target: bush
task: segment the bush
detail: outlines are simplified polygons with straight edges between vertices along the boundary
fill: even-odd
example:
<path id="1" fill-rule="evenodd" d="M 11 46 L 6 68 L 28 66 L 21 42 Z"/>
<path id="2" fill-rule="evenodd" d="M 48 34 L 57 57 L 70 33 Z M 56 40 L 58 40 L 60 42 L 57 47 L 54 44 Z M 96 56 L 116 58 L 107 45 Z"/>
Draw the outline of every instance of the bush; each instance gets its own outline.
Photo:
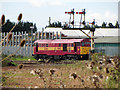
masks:
<path id="1" fill-rule="evenodd" d="M 101 53 L 94 53 L 91 58 L 93 61 L 99 61 L 100 56 L 104 55 Z"/>
<path id="2" fill-rule="evenodd" d="M 17 66 L 17 64 L 13 62 L 8 60 L 4 60 L 3 62 L 2 60 L 2 67 L 7 66 Z"/>

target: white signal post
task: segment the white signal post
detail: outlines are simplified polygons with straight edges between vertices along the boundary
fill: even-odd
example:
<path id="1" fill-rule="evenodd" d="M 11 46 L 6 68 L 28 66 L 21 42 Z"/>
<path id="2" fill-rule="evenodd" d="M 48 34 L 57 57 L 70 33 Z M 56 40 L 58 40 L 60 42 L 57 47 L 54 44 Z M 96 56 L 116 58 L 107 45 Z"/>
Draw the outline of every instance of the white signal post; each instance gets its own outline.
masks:
<path id="1" fill-rule="evenodd" d="M 70 22 L 73 26 L 74 29 L 74 14 L 80 14 L 81 16 L 84 15 L 84 21 L 83 22 L 85 27 L 85 9 L 82 10 L 82 12 L 74 12 L 74 8 L 70 11 L 72 12 L 65 12 L 65 14 L 69 14 L 70 16 Z M 73 21 L 71 23 L 71 13 L 73 16 Z M 81 22 L 80 23 L 81 25 Z"/>

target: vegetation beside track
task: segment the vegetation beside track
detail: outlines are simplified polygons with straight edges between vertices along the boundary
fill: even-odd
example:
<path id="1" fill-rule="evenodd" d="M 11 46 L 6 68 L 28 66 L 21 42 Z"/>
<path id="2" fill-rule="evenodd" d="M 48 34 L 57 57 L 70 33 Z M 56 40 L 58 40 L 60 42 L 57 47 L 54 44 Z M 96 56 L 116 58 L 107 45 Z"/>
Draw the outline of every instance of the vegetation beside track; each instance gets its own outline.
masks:
<path id="1" fill-rule="evenodd" d="M 3 73 L 2 86 L 5 87 L 24 88 L 65 88 L 120 88 L 120 61 L 119 63 L 120 59 L 117 57 L 108 57 L 104 55 L 95 53 L 92 58 L 92 60 L 65 60 L 58 62 L 52 62 L 48 63 L 36 64 L 36 66 L 32 66 L 32 64 L 29 66 L 25 66 L 21 69 L 18 68 L 18 66 L 12 67 L 3 67 L 3 70 L 2 75 Z M 54 73 L 52 75 L 50 71 L 54 71 Z"/>

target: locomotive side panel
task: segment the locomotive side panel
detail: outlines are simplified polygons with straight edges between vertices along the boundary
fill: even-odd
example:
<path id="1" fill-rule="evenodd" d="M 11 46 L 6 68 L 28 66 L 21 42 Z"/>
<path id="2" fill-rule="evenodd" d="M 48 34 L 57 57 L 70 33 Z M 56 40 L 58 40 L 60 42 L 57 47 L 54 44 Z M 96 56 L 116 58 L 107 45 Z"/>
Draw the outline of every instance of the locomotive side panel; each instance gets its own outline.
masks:
<path id="1" fill-rule="evenodd" d="M 38 53 L 37 52 L 33 54 L 39 54 L 53 55 L 61 55 L 70 54 L 74 54 L 74 47 L 70 46 L 70 44 L 53 44 L 48 44 L 47 48 L 45 45 L 40 45 L 38 48 Z M 34 52 L 36 50 L 34 46 Z M 65 45 L 67 46 L 65 47 L 64 45 Z M 41 47 L 40 48 L 40 46 L 41 46 Z"/>

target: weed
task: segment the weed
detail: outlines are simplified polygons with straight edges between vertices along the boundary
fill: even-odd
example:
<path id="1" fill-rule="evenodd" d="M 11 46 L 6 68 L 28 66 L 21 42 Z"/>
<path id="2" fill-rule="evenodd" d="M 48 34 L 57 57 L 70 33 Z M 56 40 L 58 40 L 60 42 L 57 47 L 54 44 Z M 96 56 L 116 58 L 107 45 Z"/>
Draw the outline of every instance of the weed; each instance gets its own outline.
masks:
<path id="1" fill-rule="evenodd" d="M 108 88 L 115 88 L 116 87 L 118 83 L 114 78 L 115 77 L 110 76 L 107 81 L 107 84 Z"/>
<path id="2" fill-rule="evenodd" d="M 91 58 L 92 58 L 92 61 L 98 61 L 100 56 L 104 56 L 103 55 L 102 53 L 94 53 Z"/>
<path id="3" fill-rule="evenodd" d="M 17 61 L 21 60 L 19 61 L 24 60 L 22 61 L 30 59 L 31 60 L 36 60 L 32 57 L 27 57 L 19 56 L 18 56 L 11 57 L 11 60 L 17 60 Z"/>
<path id="4" fill-rule="evenodd" d="M 17 64 L 13 62 L 8 60 L 4 60 L 2 63 L 2 67 L 7 66 L 17 66 Z"/>

